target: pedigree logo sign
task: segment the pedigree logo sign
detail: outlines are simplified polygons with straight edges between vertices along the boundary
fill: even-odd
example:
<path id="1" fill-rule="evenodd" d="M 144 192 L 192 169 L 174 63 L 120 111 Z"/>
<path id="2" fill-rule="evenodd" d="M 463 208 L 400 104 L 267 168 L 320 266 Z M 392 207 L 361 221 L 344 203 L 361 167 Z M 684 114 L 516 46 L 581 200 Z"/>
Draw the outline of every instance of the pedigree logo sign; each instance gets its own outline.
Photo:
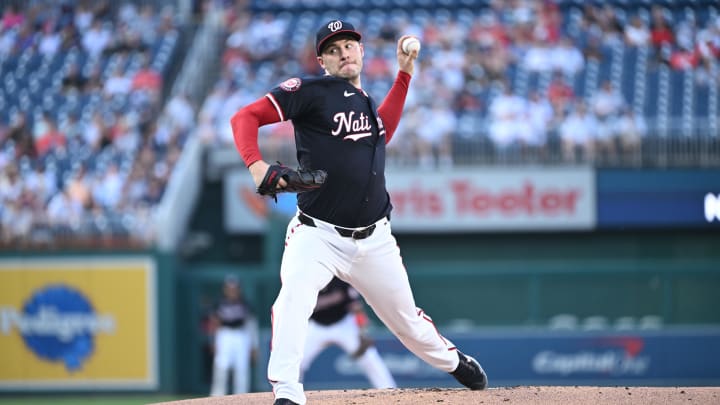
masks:
<path id="1" fill-rule="evenodd" d="M 100 259 L 66 256 L 49 258 L 24 258 L 20 260 L 6 259 L 0 260 L 0 369 L 0 391 L 21 389 L 80 390 L 155 389 L 158 384 L 155 295 L 155 272 L 153 260 L 145 257 L 126 258 L 105 256 Z"/>
<path id="2" fill-rule="evenodd" d="M 589 168 L 555 169 L 536 169 L 532 168 L 502 169 L 493 168 L 448 172 L 428 172 L 390 171 L 387 176 L 388 187 L 393 203 L 392 221 L 394 230 L 414 232 L 463 231 L 593 229 L 596 221 L 596 202 L 594 172 Z"/>

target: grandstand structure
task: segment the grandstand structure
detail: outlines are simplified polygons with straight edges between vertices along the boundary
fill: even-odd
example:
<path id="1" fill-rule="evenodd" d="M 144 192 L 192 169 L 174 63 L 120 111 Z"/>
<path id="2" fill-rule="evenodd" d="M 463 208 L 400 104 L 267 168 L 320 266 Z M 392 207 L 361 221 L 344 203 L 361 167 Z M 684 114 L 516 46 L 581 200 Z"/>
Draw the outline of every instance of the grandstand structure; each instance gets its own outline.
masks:
<path id="1" fill-rule="evenodd" d="M 319 24 L 340 15 L 355 24 L 366 36 L 365 87 L 378 100 L 387 92 L 394 78 L 394 41 L 401 32 L 419 36 L 424 46 L 402 124 L 389 150 L 389 165 L 426 168 L 478 165 L 589 165 L 601 168 L 671 168 L 720 166 L 719 117 L 720 6 L 711 0 L 618 0 L 596 4 L 575 0 L 505 2 L 464 0 L 329 0 L 275 1 L 255 0 L 247 2 L 208 2 L 193 16 L 202 23 L 196 31 L 179 24 L 180 11 L 191 8 L 188 1 L 118 2 L 65 1 L 45 10 L 43 2 L 3 1 L 3 23 L 0 33 L 0 209 L 2 245 L 15 247 L 83 241 L 95 245 L 104 240 L 147 246 L 156 242 L 158 212 L 173 218 L 161 205 L 183 194 L 180 184 L 170 196 L 165 192 L 185 151 L 203 148 L 216 160 L 239 164 L 228 122 L 232 113 L 290 76 L 319 74 L 310 43 Z M 263 128 L 261 148 L 292 160 L 292 131 L 286 125 Z M 196 43 L 206 57 L 190 56 Z M 606 98 L 598 96 L 607 83 L 609 91 Z M 70 72 L 80 72 L 77 82 Z"/>
<path id="2" fill-rule="evenodd" d="M 306 74 L 318 74 L 306 50 L 316 26 L 340 13 L 363 30 L 367 46 L 365 82 L 372 94 L 382 98 L 391 84 L 395 70 L 376 61 L 375 57 L 393 60 L 393 35 L 410 32 L 423 40 L 423 53 L 414 86 L 416 97 L 410 96 L 404 120 L 413 121 L 413 111 L 424 117 L 433 117 L 433 103 L 441 103 L 453 112 L 452 129 L 443 141 L 452 146 L 452 164 L 589 164 L 599 167 L 649 167 L 716 166 L 720 163 L 717 139 L 720 108 L 718 101 L 718 5 L 710 1 L 614 1 L 595 4 L 578 1 L 526 2 L 501 2 L 452 0 L 436 1 L 411 0 L 350 2 L 340 1 L 253 1 L 250 6 L 259 23 L 239 23 L 239 28 L 229 27 L 224 80 L 229 81 L 230 91 L 257 97 L 298 69 Z M 563 123 L 583 102 L 592 112 L 598 92 L 606 81 L 621 96 L 622 104 L 599 122 L 593 120 L 588 139 L 573 139 L 564 133 Z M 525 128 L 507 128 L 503 120 L 520 121 L 533 118 L 534 110 L 525 104 L 533 92 L 545 99 L 557 76 L 570 87 L 571 103 L 556 109 L 540 125 L 540 134 L 527 137 Z M 399 130 L 407 142 L 395 145 L 399 151 L 412 150 L 415 143 L 431 142 L 437 159 L 439 146 L 432 136 L 423 136 L 420 123 L 410 123 Z M 493 103 L 507 86 L 514 97 L 511 119 L 494 116 Z M 428 161 L 421 150 L 399 158 L 401 163 L 421 166 Z M 636 134 L 626 135 L 621 128 L 628 115 L 642 123 Z M 581 57 L 579 66 L 568 69 L 566 56 L 573 56 L 572 52 L 559 52 L 565 45 Z M 627 28 L 637 18 L 645 39 L 636 41 Z M 656 32 L 660 20 L 670 29 L 668 39 Z M 569 142 L 582 153 L 565 153 Z M 261 35 L 255 32 L 258 24 L 269 28 Z M 276 49 L 271 44 L 289 44 L 291 49 Z"/>
<path id="3" fill-rule="evenodd" d="M 0 181 L 2 245 L 12 248 L 69 244 L 75 246 L 129 245 L 144 246 L 154 240 L 151 217 L 191 128 L 182 128 L 172 122 L 171 111 L 163 110 L 177 65 L 182 62 L 182 30 L 172 9 L 131 2 L 116 4 L 108 2 L 21 2 L 3 1 L 0 60 L 0 158 L 3 175 Z"/>

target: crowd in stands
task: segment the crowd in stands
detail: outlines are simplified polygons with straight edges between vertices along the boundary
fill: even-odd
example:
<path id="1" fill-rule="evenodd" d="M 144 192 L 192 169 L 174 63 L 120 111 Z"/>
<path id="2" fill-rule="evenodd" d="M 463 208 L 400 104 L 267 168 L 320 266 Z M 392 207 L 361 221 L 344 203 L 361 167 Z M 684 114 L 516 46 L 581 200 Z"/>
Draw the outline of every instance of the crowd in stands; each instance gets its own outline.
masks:
<path id="1" fill-rule="evenodd" d="M 321 74 L 312 43 L 319 24 L 338 16 L 352 22 L 364 33 L 365 55 L 363 86 L 379 101 L 394 81 L 396 39 L 403 34 L 417 35 L 423 45 L 401 123 L 389 148 L 390 164 L 436 168 L 466 164 L 571 163 L 617 166 L 646 166 L 659 153 L 674 153 L 673 144 L 656 144 L 681 138 L 680 146 L 693 141 L 688 164 L 720 165 L 718 135 L 720 72 L 720 6 L 704 0 L 654 3 L 635 1 L 605 3 L 555 0 L 417 1 L 417 8 L 395 7 L 380 1 L 369 0 L 356 4 L 345 0 L 296 2 L 280 0 L 201 1 L 203 7 L 224 6 L 225 41 L 217 82 L 199 107 L 181 93 L 166 100 L 170 57 L 177 51 L 179 28 L 172 9 L 141 2 L 113 2 L 109 0 L 4 1 L 0 31 L 0 246 L 55 245 L 64 241 L 114 244 L 119 240 L 151 244 L 155 236 L 152 218 L 187 137 L 194 133 L 208 145 L 227 149 L 233 142 L 229 119 L 237 110 L 289 77 Z M 261 149 L 274 159 L 294 163 L 293 129 L 287 122 L 261 128 Z M 674 161 L 666 156 L 655 161 L 672 166 Z"/>
<path id="2" fill-rule="evenodd" d="M 51 1 L 11 2 L 3 9 L 0 24 L 0 78 L 3 84 L 0 94 L 0 246 L 17 248 L 26 245 L 58 246 L 67 243 L 96 246 L 100 244 L 141 246 L 153 239 L 152 211 L 159 201 L 186 138 L 194 124 L 195 111 L 182 96 L 170 101 L 162 111 L 164 78 L 178 39 L 178 31 L 172 9 L 158 10 L 149 5 L 115 4 L 107 0 L 78 0 L 74 1 Z"/>
<path id="3" fill-rule="evenodd" d="M 690 118 L 691 137 L 707 138 L 717 131 L 720 42 L 720 15 L 710 3 L 678 2 L 652 5 L 641 2 L 610 3 L 546 1 L 492 1 L 471 8 L 466 1 L 444 2 L 458 7 L 427 6 L 433 2 L 418 2 L 419 7 L 410 9 L 386 7 L 372 10 L 327 11 L 311 2 L 251 2 L 255 9 L 229 6 L 226 15 L 227 36 L 220 79 L 199 114 L 201 135 L 208 143 L 226 145 L 233 142 L 228 120 L 235 111 L 289 77 L 320 74 L 312 45 L 315 30 L 324 21 L 338 16 L 350 20 L 363 32 L 365 47 L 364 87 L 375 97 L 383 97 L 395 76 L 394 56 L 396 39 L 404 33 L 419 37 L 423 46 L 400 127 L 389 147 L 390 163 L 442 168 L 464 163 L 584 163 L 615 166 L 644 166 L 643 148 L 665 125 L 671 138 L 682 119 Z M 292 127 L 286 123 L 261 129 L 261 148 L 292 150 Z M 692 74 L 692 89 L 654 94 L 677 75 Z M 684 103 L 683 95 L 707 110 L 674 112 L 673 105 Z M 720 155 L 715 144 L 714 164 L 720 163 Z M 669 98 L 670 107 L 661 104 Z"/>

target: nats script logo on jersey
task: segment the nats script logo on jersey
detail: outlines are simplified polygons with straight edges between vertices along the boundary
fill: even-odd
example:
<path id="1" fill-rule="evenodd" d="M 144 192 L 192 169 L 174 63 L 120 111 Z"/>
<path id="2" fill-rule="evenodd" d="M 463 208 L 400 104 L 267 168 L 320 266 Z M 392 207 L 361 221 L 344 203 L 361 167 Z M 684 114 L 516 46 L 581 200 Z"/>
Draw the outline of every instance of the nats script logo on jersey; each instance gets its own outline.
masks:
<path id="1" fill-rule="evenodd" d="M 342 131 L 346 134 L 343 138 L 343 140 L 350 140 L 357 141 L 360 139 L 371 136 L 372 134 L 371 130 L 370 117 L 362 113 L 356 117 L 356 111 L 350 111 L 349 113 L 343 112 L 339 112 L 334 115 L 333 120 L 337 125 L 330 133 L 334 136 L 338 136 Z M 383 136 L 385 132 L 383 126 L 381 119 L 377 118 L 379 129 L 379 136 Z"/>

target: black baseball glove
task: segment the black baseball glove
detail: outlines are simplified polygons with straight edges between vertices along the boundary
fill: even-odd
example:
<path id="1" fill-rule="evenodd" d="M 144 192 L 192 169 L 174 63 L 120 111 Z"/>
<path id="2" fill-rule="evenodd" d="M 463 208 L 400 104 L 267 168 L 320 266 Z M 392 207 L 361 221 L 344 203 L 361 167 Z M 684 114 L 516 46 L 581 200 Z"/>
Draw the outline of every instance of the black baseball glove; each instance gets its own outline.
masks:
<path id="1" fill-rule="evenodd" d="M 316 189 L 322 186 L 326 178 L 327 174 L 324 170 L 312 170 L 302 169 L 294 170 L 279 163 L 270 165 L 262 181 L 256 190 L 261 195 L 273 197 L 277 201 L 277 193 L 286 192 L 300 193 Z M 278 184 L 281 178 L 288 184 L 284 187 L 278 188 Z"/>

